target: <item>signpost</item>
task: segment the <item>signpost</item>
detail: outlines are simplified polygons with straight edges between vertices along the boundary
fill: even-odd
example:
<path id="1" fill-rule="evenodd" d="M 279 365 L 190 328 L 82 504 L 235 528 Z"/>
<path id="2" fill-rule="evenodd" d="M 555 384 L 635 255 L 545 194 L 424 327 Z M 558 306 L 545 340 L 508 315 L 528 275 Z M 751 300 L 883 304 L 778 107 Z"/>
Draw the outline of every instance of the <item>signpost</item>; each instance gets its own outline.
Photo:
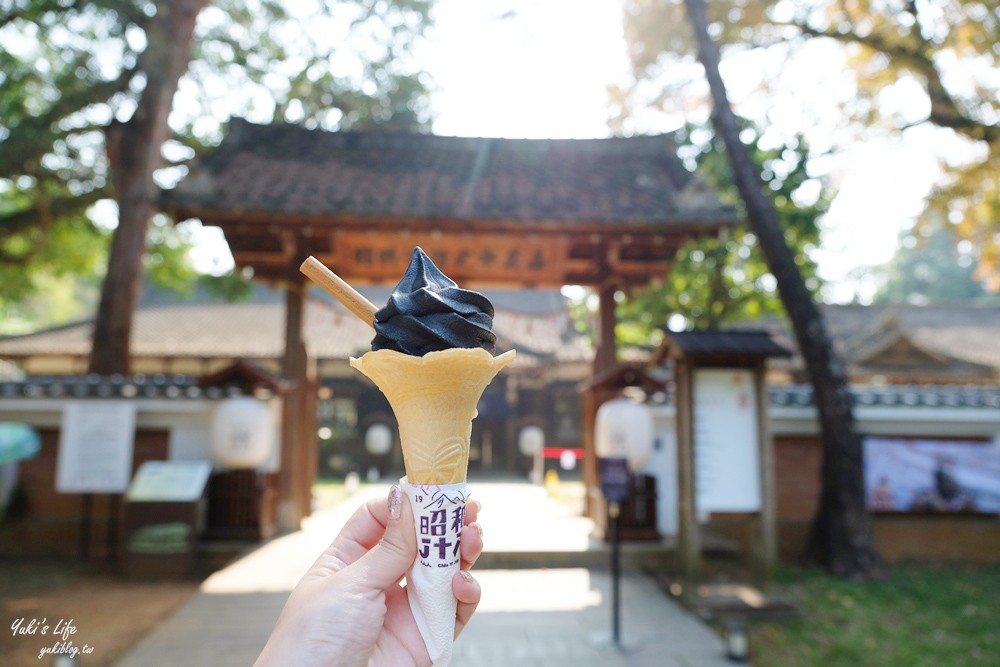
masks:
<path id="1" fill-rule="evenodd" d="M 125 496 L 124 527 L 124 562 L 123 569 L 127 576 L 146 577 L 189 577 L 194 565 L 194 544 L 204 524 L 205 488 L 212 470 L 212 464 L 207 461 L 147 461 L 139 468 Z"/>
<path id="2" fill-rule="evenodd" d="M 136 417 L 136 404 L 129 401 L 88 401 L 68 401 L 63 410 L 56 475 L 56 490 L 61 493 L 83 493 L 79 547 L 81 560 L 88 559 L 93 493 L 121 494 L 127 487 L 131 476 Z M 116 537 L 116 502 L 109 504 L 109 526 L 108 535 L 109 557 L 113 556 Z"/>
<path id="3" fill-rule="evenodd" d="M 609 528 L 611 536 L 612 611 L 612 641 L 615 646 L 620 645 L 620 525 L 620 504 L 629 498 L 629 473 L 627 459 L 623 457 L 599 458 L 599 466 L 602 492 L 608 503 Z"/>
<path id="4" fill-rule="evenodd" d="M 612 643 L 620 649 L 620 504 L 630 497 L 630 471 L 641 467 L 649 458 L 652 451 L 654 435 L 653 421 L 647 406 L 623 399 L 614 399 L 603 404 L 597 411 L 595 425 L 595 447 L 598 458 L 601 488 L 608 505 L 609 530 L 611 534 L 612 616 Z"/>

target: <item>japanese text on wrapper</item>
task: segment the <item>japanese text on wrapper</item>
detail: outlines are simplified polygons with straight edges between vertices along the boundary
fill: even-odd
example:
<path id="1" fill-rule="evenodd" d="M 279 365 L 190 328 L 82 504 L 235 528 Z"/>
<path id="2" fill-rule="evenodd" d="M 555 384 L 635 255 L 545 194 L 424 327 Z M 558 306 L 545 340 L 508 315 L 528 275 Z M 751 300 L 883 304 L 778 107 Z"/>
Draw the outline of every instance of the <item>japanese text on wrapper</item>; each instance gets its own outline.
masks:
<path id="1" fill-rule="evenodd" d="M 460 544 L 459 537 L 464 521 L 465 505 L 449 509 L 436 509 L 419 517 L 419 554 L 421 564 L 427 567 L 448 567 L 457 564 Z"/>

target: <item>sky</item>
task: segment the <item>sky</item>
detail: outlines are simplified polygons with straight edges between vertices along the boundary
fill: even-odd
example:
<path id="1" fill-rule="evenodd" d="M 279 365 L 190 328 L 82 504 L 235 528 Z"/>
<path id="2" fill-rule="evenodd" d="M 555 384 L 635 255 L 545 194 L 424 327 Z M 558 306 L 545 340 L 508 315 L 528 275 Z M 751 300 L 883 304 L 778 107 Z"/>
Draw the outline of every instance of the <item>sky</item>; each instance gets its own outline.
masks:
<path id="1" fill-rule="evenodd" d="M 526 138 L 596 138 L 608 136 L 608 84 L 628 79 L 629 71 L 618 0 L 437 0 L 434 29 L 416 55 L 432 79 L 433 132 L 443 135 Z M 931 129 L 917 127 L 894 139 L 882 138 L 860 142 L 847 135 L 837 107 L 815 102 L 851 94 L 844 56 L 831 45 L 816 43 L 791 61 L 775 53 L 743 56 L 723 62 L 723 74 L 737 112 L 750 117 L 766 117 L 776 127 L 802 126 L 813 149 L 823 150 L 840 145 L 837 155 L 815 163 L 837 188 L 838 195 L 823 222 L 822 248 L 816 253 L 820 275 L 828 282 L 823 297 L 837 303 L 872 296 L 873 284 L 862 268 L 887 262 L 895 251 L 900 231 L 911 225 L 939 171 L 938 137 Z M 786 77 L 791 84 L 779 98 L 761 97 L 757 84 L 762 74 Z M 665 114 L 643 121 L 642 131 L 652 133 L 672 131 L 684 123 L 685 117 Z M 901 108 L 919 114 L 922 97 L 911 90 L 887 91 Z M 202 267 L 213 261 L 215 244 L 206 243 L 194 258 Z"/>
<path id="2" fill-rule="evenodd" d="M 435 32 L 419 56 L 436 82 L 434 132 L 442 135 L 544 138 L 588 138 L 609 136 L 607 84 L 627 78 L 628 66 L 618 0 L 515 0 L 484 2 L 438 0 Z M 901 230 L 911 225 L 939 171 L 937 155 L 927 148 L 937 140 L 930 131 L 914 130 L 900 140 L 878 139 L 855 144 L 823 167 L 838 189 L 838 196 L 823 223 L 823 248 L 817 254 L 821 276 L 828 281 L 827 299 L 846 302 L 857 292 L 870 297 L 872 283 L 852 276 L 858 267 L 882 264 L 892 258 Z M 796 89 L 783 103 L 784 114 L 769 111 L 772 120 L 802 124 L 802 101 L 830 96 L 832 87 L 845 86 L 843 56 L 819 45 L 797 62 L 781 64 L 783 74 L 796 81 Z M 722 65 L 736 110 L 752 115 L 762 112 L 759 98 L 754 99 L 754 76 L 742 76 L 741 62 Z M 817 118 L 809 141 L 816 147 L 839 132 L 840 120 L 832 106 Z M 656 131 L 673 131 L 684 119 L 665 118 Z M 770 65 L 759 62 L 742 64 L 751 71 Z"/>
<path id="3" fill-rule="evenodd" d="M 619 0 L 569 0 L 482 2 L 437 0 L 434 32 L 417 56 L 437 83 L 432 105 L 436 115 L 434 133 L 447 135 L 522 138 L 589 138 L 607 136 L 608 99 L 605 85 L 626 76 L 628 66 L 620 22 Z"/>

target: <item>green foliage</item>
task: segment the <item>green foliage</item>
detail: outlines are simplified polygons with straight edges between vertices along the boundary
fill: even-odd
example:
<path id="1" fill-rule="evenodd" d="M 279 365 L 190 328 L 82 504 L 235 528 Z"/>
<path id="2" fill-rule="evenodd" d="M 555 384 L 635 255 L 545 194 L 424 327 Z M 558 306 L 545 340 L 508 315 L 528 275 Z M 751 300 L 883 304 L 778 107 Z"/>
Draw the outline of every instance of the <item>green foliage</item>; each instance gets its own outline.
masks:
<path id="1" fill-rule="evenodd" d="M 249 299 L 253 291 L 252 275 L 248 272 L 233 271 L 220 275 L 202 274 L 197 278 L 198 285 L 202 288 L 212 297 L 229 302 L 243 301 Z"/>
<path id="2" fill-rule="evenodd" d="M 883 283 L 875 295 L 875 302 L 899 303 L 906 302 L 919 304 L 942 303 L 990 298 L 982 282 L 976 276 L 977 256 L 972 252 L 973 244 L 962 240 L 954 226 L 939 221 L 920 225 L 901 234 L 899 248 L 891 261 L 875 271 L 881 275 Z"/>
<path id="3" fill-rule="evenodd" d="M 171 2 L 134 0 L 36 0 L 32 2 L 0 2 L 0 212 L 0 329 L 55 323 L 86 316 L 75 304 L 91 306 L 86 298 L 68 304 L 50 295 L 70 293 L 75 284 L 92 285 L 100 280 L 106 267 L 110 224 L 95 214 L 94 204 L 115 199 L 103 129 L 113 122 L 128 123 L 151 73 L 140 70 L 149 19 Z M 428 24 L 432 0 L 317 0 L 295 3 L 272 0 L 217 0 L 199 14 L 194 58 L 178 89 L 171 119 L 172 138 L 162 147 L 163 168 L 157 175 L 157 185 L 168 188 L 183 174 L 184 164 L 221 140 L 224 124 L 234 114 L 259 122 L 288 122 L 329 129 L 380 126 L 422 128 L 430 122 L 424 82 L 408 54 Z M 188 257 L 192 238 L 187 230 L 156 219 L 151 227 L 145 267 L 152 281 L 190 294 L 198 277 Z M 242 276 L 204 278 L 222 294 L 246 294 L 249 288 Z"/>
<path id="4" fill-rule="evenodd" d="M 1000 7 L 995 0 L 928 0 L 921 2 L 891 2 L 823 0 L 706 0 L 714 37 L 724 43 L 726 56 L 753 60 L 748 52 L 780 54 L 782 62 L 791 62 L 817 41 L 841 44 L 852 81 L 847 96 L 812 100 L 812 108 L 826 114 L 834 110 L 853 132 L 846 136 L 900 134 L 921 124 L 939 130 L 934 138 L 959 148 L 966 157 L 943 160 L 944 175 L 926 202 L 929 211 L 952 222 L 962 238 L 974 243 L 979 260 L 978 274 L 992 291 L 1000 291 L 1000 83 L 995 75 L 1000 69 Z M 623 0 L 625 34 L 635 78 L 633 85 L 614 91 L 618 126 L 625 128 L 648 108 L 683 114 L 690 110 L 690 96 L 682 93 L 702 75 L 692 64 L 694 50 L 682 0 Z M 757 82 L 757 89 L 770 96 L 772 103 L 760 105 L 768 116 L 787 85 L 779 70 Z"/>
<path id="5" fill-rule="evenodd" d="M 0 261 L 0 335 L 24 333 L 40 325 L 51 326 L 86 318 L 96 302 L 96 294 L 106 258 L 109 233 L 96 226 L 84 215 L 71 215 L 47 228 L 32 226 L 18 232 L 9 234 L 0 241 L 0 246 L 8 255 L 7 261 Z"/>
<path id="6" fill-rule="evenodd" d="M 650 288 L 627 299 L 619 307 L 618 339 L 626 345 L 657 344 L 660 330 L 674 314 L 681 316 L 686 327 L 711 328 L 726 322 L 753 320 L 767 315 L 783 316 L 783 310 L 777 291 L 777 281 L 771 273 L 753 234 L 743 225 L 738 225 L 717 238 L 706 238 L 688 244 L 680 250 L 669 275 L 653 284 Z M 810 255 L 819 242 L 818 218 L 827 211 L 830 195 L 824 183 L 810 175 L 807 167 L 808 147 L 801 138 L 786 146 L 763 147 L 760 132 L 748 124 L 742 133 L 780 217 L 788 244 L 795 252 L 797 262 L 809 287 L 815 292 L 821 286 Z M 718 191 L 723 202 L 742 212 L 743 203 L 733 183 L 724 147 L 706 128 L 688 125 L 680 134 L 681 150 L 698 176 L 704 178 Z"/>
<path id="7" fill-rule="evenodd" d="M 806 664 L 833 667 L 876 665 L 883 667 L 958 667 L 1000 664 L 1000 639 L 995 622 L 1000 615 L 1000 598 L 995 594 L 1000 586 L 1000 567 L 951 564 L 907 564 L 894 567 L 890 580 L 864 584 L 842 580 L 816 570 L 785 570 L 778 573 L 777 584 L 791 595 L 803 613 L 802 617 L 780 625 L 771 623 L 750 626 L 753 664 L 759 667 L 799 667 Z"/>

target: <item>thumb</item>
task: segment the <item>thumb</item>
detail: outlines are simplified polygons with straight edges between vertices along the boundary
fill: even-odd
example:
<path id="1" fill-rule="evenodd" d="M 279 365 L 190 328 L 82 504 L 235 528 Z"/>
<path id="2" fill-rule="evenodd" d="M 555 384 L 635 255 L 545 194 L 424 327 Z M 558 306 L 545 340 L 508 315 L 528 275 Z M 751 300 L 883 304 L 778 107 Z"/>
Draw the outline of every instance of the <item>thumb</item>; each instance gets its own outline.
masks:
<path id="1" fill-rule="evenodd" d="M 395 484 L 389 493 L 387 519 L 385 533 L 379 543 L 349 567 L 353 580 L 364 590 L 383 590 L 399 581 L 415 560 L 417 550 L 413 516 L 408 496 Z"/>

